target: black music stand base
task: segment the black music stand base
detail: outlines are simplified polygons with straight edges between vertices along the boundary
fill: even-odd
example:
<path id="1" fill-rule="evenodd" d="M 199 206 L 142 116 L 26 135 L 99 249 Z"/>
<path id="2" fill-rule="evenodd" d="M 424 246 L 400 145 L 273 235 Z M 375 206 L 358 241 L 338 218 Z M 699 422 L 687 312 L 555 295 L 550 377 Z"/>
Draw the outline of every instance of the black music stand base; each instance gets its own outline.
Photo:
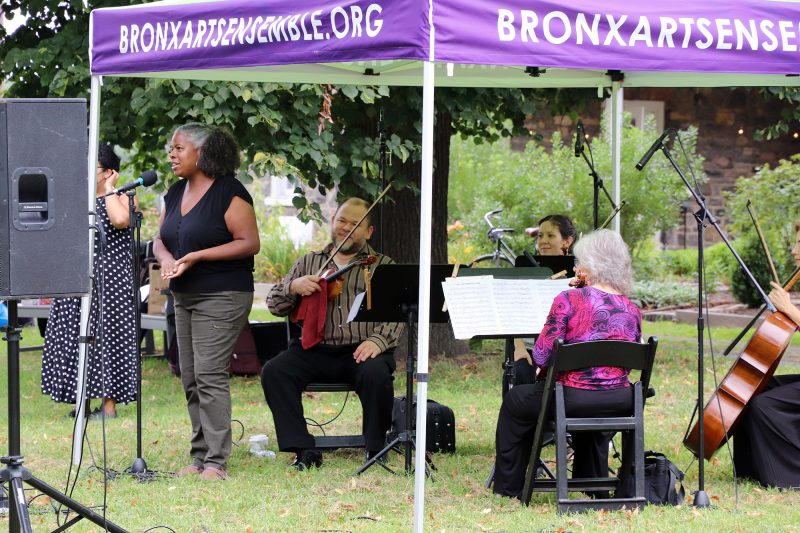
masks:
<path id="1" fill-rule="evenodd" d="M 391 449 L 405 455 L 405 474 L 409 476 L 412 472 L 412 449 L 416 451 L 415 432 L 412 428 L 413 392 L 415 361 L 413 346 L 412 328 L 414 324 L 414 317 L 417 307 L 416 305 L 403 306 L 407 319 L 406 323 L 408 330 L 407 334 L 408 344 L 406 362 L 406 383 L 405 408 L 406 424 L 405 429 L 401 432 L 379 452 L 365 462 L 356 472 L 356 476 L 361 474 L 377 463 L 386 470 L 394 474 L 396 473 L 381 461 Z M 425 451 L 426 464 L 425 469 L 426 476 L 432 479 L 431 469 L 436 470 L 426 450 Z"/>
<path id="2" fill-rule="evenodd" d="M 37 478 L 27 469 L 22 466 L 24 459 L 20 452 L 20 386 L 19 345 L 21 329 L 18 327 L 17 300 L 8 300 L 8 325 L 4 328 L 8 349 L 8 391 L 9 455 L 0 458 L 0 462 L 7 466 L 0 471 L 0 481 L 7 481 L 9 489 L 9 533 L 31 533 L 32 529 L 23 487 L 24 483 L 43 493 L 76 513 L 75 517 L 63 524 L 57 531 L 65 530 L 84 518 L 113 533 L 126 533 L 126 530 L 108 521 L 85 506 Z"/>

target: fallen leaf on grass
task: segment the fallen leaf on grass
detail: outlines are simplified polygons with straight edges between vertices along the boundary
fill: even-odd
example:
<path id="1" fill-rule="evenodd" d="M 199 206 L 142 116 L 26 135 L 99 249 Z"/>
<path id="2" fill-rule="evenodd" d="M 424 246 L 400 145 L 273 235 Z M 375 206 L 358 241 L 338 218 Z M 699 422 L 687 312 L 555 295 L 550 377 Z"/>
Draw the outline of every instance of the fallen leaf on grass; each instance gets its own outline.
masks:
<path id="1" fill-rule="evenodd" d="M 288 508 L 282 508 L 280 511 L 279 516 L 280 518 L 284 518 L 289 515 L 290 511 Z"/>
<path id="2" fill-rule="evenodd" d="M 245 533 L 253 533 L 253 527 L 251 525 L 247 525 L 245 529 Z"/>

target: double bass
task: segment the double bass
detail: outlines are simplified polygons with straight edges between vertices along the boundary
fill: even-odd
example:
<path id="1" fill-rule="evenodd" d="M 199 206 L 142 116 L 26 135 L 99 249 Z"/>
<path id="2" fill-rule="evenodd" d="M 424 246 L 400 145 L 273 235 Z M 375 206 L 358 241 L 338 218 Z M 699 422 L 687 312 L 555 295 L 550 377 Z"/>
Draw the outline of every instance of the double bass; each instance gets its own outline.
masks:
<path id="1" fill-rule="evenodd" d="M 728 439 L 734 431 L 742 413 L 751 399 L 762 391 L 773 375 L 798 326 L 783 313 L 777 311 L 767 316 L 755 332 L 706 405 L 702 413 L 704 429 L 702 457 L 699 440 L 699 422 L 695 424 L 684 439 L 684 444 L 696 457 L 710 460 L 713 455 Z M 783 288 L 788 292 L 800 277 L 800 271 L 796 271 Z M 757 230 L 764 246 L 765 242 L 754 216 Z M 770 266 L 775 277 L 775 266 Z M 767 251 L 768 260 L 772 263 Z"/>

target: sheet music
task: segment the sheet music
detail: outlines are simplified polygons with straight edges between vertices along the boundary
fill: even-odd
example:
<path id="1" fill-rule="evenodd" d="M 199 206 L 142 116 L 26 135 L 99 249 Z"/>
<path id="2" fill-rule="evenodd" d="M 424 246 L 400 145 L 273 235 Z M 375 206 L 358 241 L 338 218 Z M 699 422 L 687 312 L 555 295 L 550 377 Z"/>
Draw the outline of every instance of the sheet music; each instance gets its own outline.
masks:
<path id="1" fill-rule="evenodd" d="M 459 278 L 449 278 L 442 284 L 450 315 L 455 337 L 459 339 L 468 339 L 478 335 L 525 335 L 541 332 L 555 296 L 569 287 L 569 280 L 515 279 L 495 279 L 490 276 L 471 276 Z"/>
<path id="2" fill-rule="evenodd" d="M 494 300 L 491 283 L 495 280 L 490 276 L 470 276 L 459 278 L 447 278 L 442 284 L 455 339 L 468 339 L 476 335 L 489 334 L 499 328 L 496 313 L 487 312 L 487 308 L 494 309 Z"/>
<path id="3" fill-rule="evenodd" d="M 357 294 L 354 299 L 348 315 L 347 321 L 348 323 L 353 321 L 358 313 L 361 307 L 362 302 L 367 292 L 363 292 Z"/>

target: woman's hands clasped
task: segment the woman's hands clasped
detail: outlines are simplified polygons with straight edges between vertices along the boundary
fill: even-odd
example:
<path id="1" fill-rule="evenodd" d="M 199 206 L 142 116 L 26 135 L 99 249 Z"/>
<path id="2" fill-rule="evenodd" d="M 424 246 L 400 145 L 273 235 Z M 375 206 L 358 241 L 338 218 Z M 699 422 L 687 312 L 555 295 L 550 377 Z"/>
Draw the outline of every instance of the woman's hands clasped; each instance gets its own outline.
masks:
<path id="1" fill-rule="evenodd" d="M 179 277 L 200 260 L 196 252 L 192 252 L 177 260 L 170 258 L 165 259 L 161 261 L 161 275 L 163 279 L 168 280 Z"/>

